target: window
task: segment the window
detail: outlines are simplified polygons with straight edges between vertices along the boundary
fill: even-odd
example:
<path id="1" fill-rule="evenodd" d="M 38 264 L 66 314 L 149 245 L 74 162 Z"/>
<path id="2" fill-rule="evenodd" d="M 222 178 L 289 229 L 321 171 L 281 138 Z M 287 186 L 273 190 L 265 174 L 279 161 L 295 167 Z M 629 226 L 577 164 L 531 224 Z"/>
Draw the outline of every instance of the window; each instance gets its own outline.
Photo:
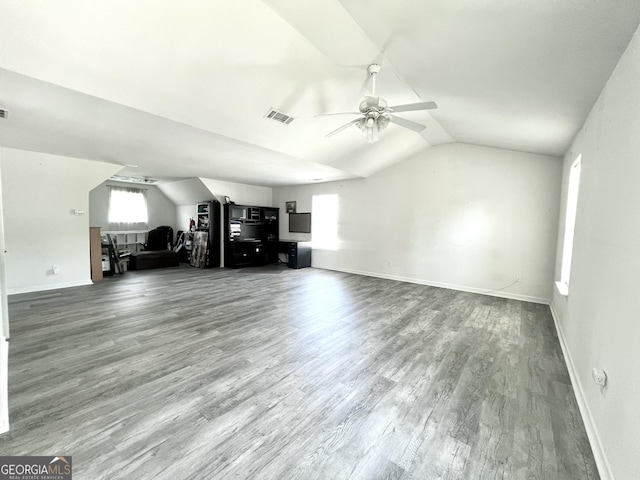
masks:
<path id="1" fill-rule="evenodd" d="M 147 224 L 148 220 L 148 214 L 146 196 L 146 191 L 139 189 L 119 187 L 110 187 L 108 219 L 110 224 L 119 223 L 124 223 L 128 224 L 139 223 Z"/>
<path id="2" fill-rule="evenodd" d="M 567 199 L 565 221 L 565 227 L 563 245 L 560 282 L 555 282 L 559 292 L 563 295 L 568 295 L 571 270 L 575 226 L 577 209 L 579 188 L 581 169 L 581 156 L 580 154 L 570 168 L 567 195 Z"/>
<path id="3" fill-rule="evenodd" d="M 314 195 L 312 198 L 312 242 L 313 248 L 329 250 L 337 250 L 338 244 L 338 194 L 327 194 L 325 195 Z"/>

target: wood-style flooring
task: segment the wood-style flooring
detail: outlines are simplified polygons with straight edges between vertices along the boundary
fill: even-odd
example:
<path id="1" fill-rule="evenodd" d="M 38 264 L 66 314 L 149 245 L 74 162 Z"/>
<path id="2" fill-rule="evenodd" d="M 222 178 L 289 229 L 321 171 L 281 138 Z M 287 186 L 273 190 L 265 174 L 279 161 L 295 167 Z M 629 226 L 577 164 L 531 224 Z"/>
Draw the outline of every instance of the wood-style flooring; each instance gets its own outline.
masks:
<path id="1" fill-rule="evenodd" d="M 218 269 L 208 270 L 183 267 L 125 273 L 90 286 L 11 296 L 10 301 L 11 336 L 9 373 L 11 432 L 0 437 L 0 455 L 72 455 L 75 479 L 519 479 L 599 479 L 548 306 L 399 282 L 308 268 L 266 274 Z"/>

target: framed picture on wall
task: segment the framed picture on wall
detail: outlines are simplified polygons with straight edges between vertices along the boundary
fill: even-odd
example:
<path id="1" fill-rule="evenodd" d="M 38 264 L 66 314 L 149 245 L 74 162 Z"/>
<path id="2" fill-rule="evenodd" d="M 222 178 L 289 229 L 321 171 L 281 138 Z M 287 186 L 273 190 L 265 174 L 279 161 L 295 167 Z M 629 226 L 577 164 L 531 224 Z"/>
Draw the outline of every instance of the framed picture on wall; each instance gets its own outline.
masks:
<path id="1" fill-rule="evenodd" d="M 286 204 L 286 213 L 296 213 L 296 201 L 287 201 Z"/>

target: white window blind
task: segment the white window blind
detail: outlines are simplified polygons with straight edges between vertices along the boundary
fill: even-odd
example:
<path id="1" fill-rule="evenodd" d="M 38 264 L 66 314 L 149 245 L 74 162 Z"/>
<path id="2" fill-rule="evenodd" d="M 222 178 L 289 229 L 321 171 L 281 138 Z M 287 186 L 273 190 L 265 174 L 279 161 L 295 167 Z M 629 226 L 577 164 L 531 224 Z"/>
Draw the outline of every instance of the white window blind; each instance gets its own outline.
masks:
<path id="1" fill-rule="evenodd" d="M 112 186 L 110 189 L 108 219 L 109 223 L 139 224 L 141 223 L 146 224 L 148 221 L 148 213 L 146 195 L 146 191 L 139 189 Z"/>

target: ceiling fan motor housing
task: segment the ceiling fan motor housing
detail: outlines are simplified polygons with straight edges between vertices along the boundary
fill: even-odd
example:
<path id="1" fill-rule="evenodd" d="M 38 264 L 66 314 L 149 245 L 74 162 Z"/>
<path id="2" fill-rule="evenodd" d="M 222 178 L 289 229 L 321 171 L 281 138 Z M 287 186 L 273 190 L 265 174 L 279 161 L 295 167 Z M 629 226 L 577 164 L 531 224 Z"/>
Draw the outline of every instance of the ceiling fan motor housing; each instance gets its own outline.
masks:
<path id="1" fill-rule="evenodd" d="M 387 101 L 379 97 L 365 97 L 365 100 L 362 101 L 359 106 L 360 113 L 366 114 L 372 111 L 376 111 L 381 113 L 385 111 L 387 107 Z"/>

